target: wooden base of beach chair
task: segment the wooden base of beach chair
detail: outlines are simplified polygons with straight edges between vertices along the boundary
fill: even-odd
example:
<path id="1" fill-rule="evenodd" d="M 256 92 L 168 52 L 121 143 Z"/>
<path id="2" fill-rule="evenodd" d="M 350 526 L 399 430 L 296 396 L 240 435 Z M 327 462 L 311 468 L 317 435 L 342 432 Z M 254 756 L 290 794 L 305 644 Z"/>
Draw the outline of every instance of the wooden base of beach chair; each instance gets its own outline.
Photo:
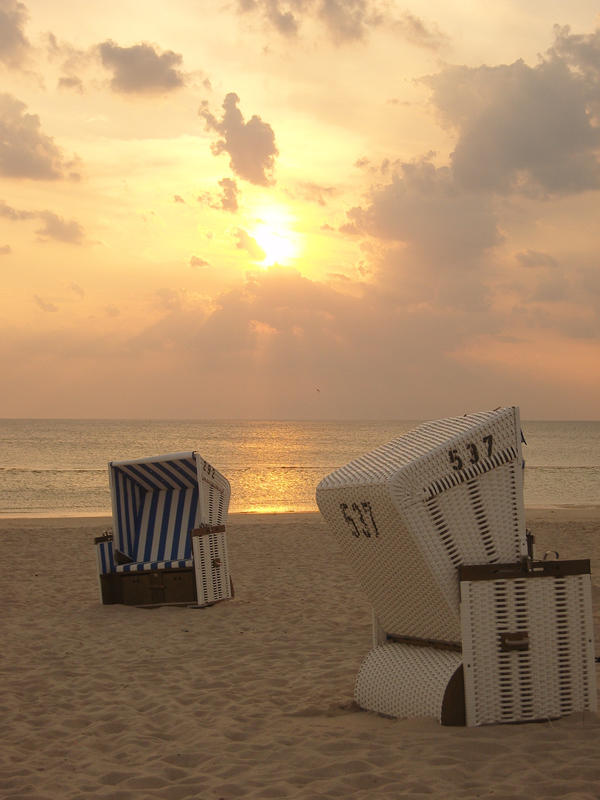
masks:
<path id="1" fill-rule="evenodd" d="M 389 643 L 372 649 L 362 663 L 355 686 L 355 700 L 362 708 L 392 717 L 407 718 L 433 716 L 443 725 L 465 725 L 465 705 L 462 660 L 461 654 L 454 651 L 396 643 Z"/>
<path id="2" fill-rule="evenodd" d="M 100 576 L 101 582 L 102 600 L 104 604 L 112 604 L 117 603 L 141 607 L 153 607 L 165 605 L 188 605 L 197 603 L 196 586 L 194 572 L 192 568 L 110 574 Z"/>

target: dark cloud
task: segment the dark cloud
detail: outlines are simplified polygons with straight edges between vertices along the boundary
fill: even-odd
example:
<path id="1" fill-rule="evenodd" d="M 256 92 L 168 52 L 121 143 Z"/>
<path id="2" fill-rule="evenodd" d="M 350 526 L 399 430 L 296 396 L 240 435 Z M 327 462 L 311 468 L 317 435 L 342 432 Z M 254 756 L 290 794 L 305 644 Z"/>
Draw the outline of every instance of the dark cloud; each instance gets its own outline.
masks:
<path id="1" fill-rule="evenodd" d="M 438 30 L 436 26 L 427 24 L 425 21 L 409 12 L 404 12 L 396 23 L 396 27 L 403 35 L 406 40 L 419 47 L 436 51 L 448 44 L 448 37 Z"/>
<path id="2" fill-rule="evenodd" d="M 317 19 L 323 24 L 329 35 L 336 43 L 341 43 L 363 39 L 370 27 L 380 25 L 388 18 L 379 8 L 379 4 L 368 0 L 238 0 L 238 10 L 242 13 L 254 12 L 259 14 L 282 35 L 293 37 L 297 35 L 305 18 Z"/>
<path id="3" fill-rule="evenodd" d="M 260 261 L 265 260 L 266 254 L 258 244 L 255 239 L 248 234 L 245 230 L 238 228 L 235 234 L 237 241 L 235 246 L 239 249 L 245 250 L 251 256 L 253 260 Z"/>
<path id="4" fill-rule="evenodd" d="M 516 254 L 516 258 L 519 264 L 526 267 L 536 267 L 540 266 L 549 267 L 558 267 L 558 262 L 553 257 L 546 253 L 540 252 L 529 249 L 527 250 Z"/>
<path id="5" fill-rule="evenodd" d="M 182 56 L 172 51 L 160 52 L 152 44 L 142 43 L 127 47 L 122 47 L 110 40 L 97 45 L 103 65 L 114 74 L 110 86 L 117 92 L 129 94 L 158 93 L 172 91 L 185 85 L 185 77 L 179 68 L 182 63 Z"/>
<path id="6" fill-rule="evenodd" d="M 51 239 L 67 243 L 78 244 L 82 244 L 84 239 L 84 231 L 81 225 L 77 222 L 73 220 L 68 221 L 49 211 L 38 212 L 37 216 L 44 221 L 44 226 L 36 232 L 41 239 L 45 241 Z"/>
<path id="7" fill-rule="evenodd" d="M 185 204 L 185 200 L 179 195 L 178 194 L 174 195 L 173 199 L 175 203 L 184 204 Z"/>
<path id="8" fill-rule="evenodd" d="M 83 288 L 77 284 L 73 282 L 70 286 L 72 292 L 82 299 L 85 297 L 85 292 Z"/>
<path id="9" fill-rule="evenodd" d="M 598 37 L 571 37 L 561 28 L 549 57 L 532 68 L 522 61 L 495 67 L 449 67 L 426 81 L 433 90 L 432 101 L 444 120 L 457 130 L 458 139 L 451 158 L 456 181 L 468 189 L 505 193 L 512 192 L 568 194 L 600 188 L 600 166 L 597 155 L 600 144 L 600 129 L 590 113 L 591 103 L 600 98 L 599 71 L 597 67 Z"/>
<path id="10" fill-rule="evenodd" d="M 433 306 L 463 308 L 473 307 L 484 308 L 488 302 L 488 263 L 491 250 L 502 242 L 495 211 L 489 198 L 478 193 L 466 191 L 457 186 L 449 168 L 437 167 L 426 160 L 401 164 L 387 183 L 377 185 L 371 190 L 367 204 L 348 211 L 348 223 L 340 229 L 346 234 L 374 237 L 376 247 L 372 259 L 378 282 L 414 303 L 425 303 Z"/>
<path id="11" fill-rule="evenodd" d="M 26 113 L 26 105 L 10 94 L 0 94 L 0 175 L 10 178 L 27 178 L 35 180 L 53 180 L 78 177 L 72 170 L 74 162 L 66 162 L 61 149 L 57 146 L 52 138 L 42 132 L 39 116 Z"/>
<path id="12" fill-rule="evenodd" d="M 472 264 L 485 250 L 501 242 L 492 205 L 477 194 L 462 191 L 454 182 L 451 169 L 439 168 L 426 160 L 413 163 L 404 163 L 389 183 L 374 188 L 371 193 L 369 206 L 353 208 L 348 215 L 353 230 L 358 233 L 367 233 L 380 239 L 408 244 L 433 262 L 449 264 Z"/>
<path id="13" fill-rule="evenodd" d="M 337 194 L 337 188 L 330 186 L 325 186 L 312 182 L 307 181 L 305 182 L 298 182 L 295 192 L 289 192 L 294 196 L 298 196 L 310 202 L 313 202 L 323 206 Z"/>
<path id="14" fill-rule="evenodd" d="M 373 0 L 238 0 L 238 11 L 243 14 L 253 13 L 259 15 L 271 26 L 281 34 L 291 39 L 298 35 L 305 20 L 314 20 L 322 25 L 331 40 L 340 45 L 364 40 L 371 29 L 383 26 L 393 30 L 405 40 L 416 46 L 436 51 L 447 43 L 447 38 L 434 25 L 430 25 L 420 18 L 407 11 L 396 16 L 390 8 L 390 4 Z"/>
<path id="15" fill-rule="evenodd" d="M 64 76 L 60 78 L 59 77 L 58 86 L 60 89 L 64 89 L 77 91 L 79 93 L 83 93 L 84 89 L 82 80 L 75 76 Z"/>
<path id="16" fill-rule="evenodd" d="M 84 90 L 84 84 L 82 77 L 86 70 L 98 57 L 97 49 L 85 49 L 78 48 L 67 42 L 58 40 L 54 34 L 49 32 L 44 37 L 48 59 L 53 62 L 59 62 L 63 75 L 59 78 L 58 87 L 63 90 L 75 91 L 81 94 Z"/>
<path id="17" fill-rule="evenodd" d="M 192 256 L 189 263 L 191 267 L 204 267 L 209 266 L 209 262 L 201 258 L 196 256 Z"/>
<path id="18" fill-rule="evenodd" d="M 12 249 L 10 245 L 2 245 L 4 246 L 0 246 L 0 255 L 7 255 L 12 253 Z"/>
<path id="19" fill-rule="evenodd" d="M 199 115 L 205 119 L 207 130 L 215 131 L 223 137 L 211 145 L 212 152 L 216 155 L 226 152 L 230 155 L 230 167 L 240 177 L 254 184 L 261 185 L 269 185 L 272 181 L 271 174 L 274 167 L 275 157 L 279 154 L 275 142 L 275 135 L 270 125 L 262 121 L 259 116 L 253 115 L 247 123 L 238 107 L 240 99 L 236 93 L 228 93 L 223 103 L 223 117 L 219 121 L 209 110 L 205 103 L 199 110 Z"/>
<path id="20" fill-rule="evenodd" d="M 221 200 L 221 209 L 234 213 L 238 210 L 238 190 L 236 182 L 233 180 L 228 178 L 224 178 L 218 182 L 220 187 L 221 185 L 222 192 L 220 200 Z"/>
<path id="21" fill-rule="evenodd" d="M 14 221 L 18 221 L 36 218 L 39 214 L 36 212 L 16 209 L 6 204 L 4 201 L 0 200 L 0 217 Z"/>
<path id="22" fill-rule="evenodd" d="M 69 221 L 65 220 L 53 212 L 46 210 L 39 211 L 19 210 L 7 205 L 4 201 L 0 201 L 0 217 L 15 221 L 38 219 L 44 221 L 44 227 L 36 231 L 42 242 L 49 239 L 76 244 L 82 244 L 84 239 L 84 230 L 80 224 L 73 220 Z"/>
<path id="23" fill-rule="evenodd" d="M 555 42 L 548 52 L 549 57 L 560 58 L 584 76 L 586 80 L 586 84 L 590 89 L 590 96 L 597 104 L 600 99 L 600 27 L 591 34 L 572 34 L 569 26 L 554 26 Z"/>
<path id="24" fill-rule="evenodd" d="M 34 295 L 34 300 L 35 302 L 41 310 L 47 313 L 55 313 L 59 311 L 59 307 L 53 303 L 45 300 L 38 295 Z"/>
<path id="25" fill-rule="evenodd" d="M 369 27 L 380 25 L 384 18 L 382 14 L 376 10 L 375 6 L 367 0 L 321 0 L 318 10 L 318 14 L 325 24 L 333 40 L 337 42 L 343 42 L 363 39 Z"/>
<path id="26" fill-rule="evenodd" d="M 198 202 L 208 206 L 213 209 L 218 210 L 224 210 L 233 213 L 237 212 L 239 191 L 236 182 L 229 178 L 224 178 L 219 181 L 221 191 L 219 195 L 208 192 L 204 192 L 197 197 Z"/>
<path id="27" fill-rule="evenodd" d="M 24 28 L 29 16 L 25 5 L 15 0 L 0 0 L 0 61 L 10 67 L 21 67 L 25 62 L 31 46 L 24 33 Z"/>

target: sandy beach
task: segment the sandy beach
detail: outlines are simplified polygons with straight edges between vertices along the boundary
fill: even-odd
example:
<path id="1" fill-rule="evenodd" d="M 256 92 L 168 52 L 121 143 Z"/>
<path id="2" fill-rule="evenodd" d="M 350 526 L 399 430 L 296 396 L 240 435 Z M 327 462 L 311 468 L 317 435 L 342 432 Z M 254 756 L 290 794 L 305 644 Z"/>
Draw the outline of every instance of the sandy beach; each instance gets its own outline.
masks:
<path id="1" fill-rule="evenodd" d="M 6 800 L 80 800 L 84 798 L 187 800 L 233 800 L 237 798 L 505 798 L 563 798 L 596 800 L 600 795 L 600 720 L 593 714 L 579 714 L 553 722 L 473 728 L 443 728 L 434 719 L 392 720 L 358 709 L 353 702 L 353 685 L 360 662 L 371 646 L 370 610 L 318 513 L 277 515 L 231 515 L 228 522 L 228 545 L 236 598 L 205 609 L 179 608 L 141 609 L 100 603 L 93 538 L 111 525 L 109 518 L 9 519 L 0 520 L 2 564 L 2 701 L 0 796 Z M 536 555 L 556 549 L 562 558 L 592 558 L 597 653 L 600 648 L 600 508 L 529 509 L 528 524 L 536 535 Z"/>

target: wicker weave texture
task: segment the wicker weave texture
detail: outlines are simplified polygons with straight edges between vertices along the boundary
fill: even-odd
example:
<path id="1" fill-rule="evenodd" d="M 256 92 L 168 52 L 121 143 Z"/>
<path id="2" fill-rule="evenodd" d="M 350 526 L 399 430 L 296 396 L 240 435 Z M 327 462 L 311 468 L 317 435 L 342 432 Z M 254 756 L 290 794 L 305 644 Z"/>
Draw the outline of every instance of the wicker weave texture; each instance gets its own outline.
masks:
<path id="1" fill-rule="evenodd" d="M 554 718 L 577 711 L 596 710 L 596 693 L 590 575 L 586 574 L 562 577 L 522 578 L 481 581 L 462 581 L 461 586 L 461 609 L 467 724 L 472 725 L 536 720 Z M 503 634 L 527 634 L 528 650 L 506 650 L 502 642 Z"/>
<path id="2" fill-rule="evenodd" d="M 459 595 L 455 568 L 461 564 L 517 561 L 526 551 L 519 411 L 513 407 L 427 423 L 326 476 L 317 487 L 317 503 L 374 607 L 380 626 L 391 634 L 460 641 Z"/>
<path id="3" fill-rule="evenodd" d="M 208 605 L 231 597 L 231 585 L 229 571 L 228 557 L 225 532 L 217 532 L 199 536 L 192 537 L 197 596 L 199 606 Z"/>
<path id="4" fill-rule="evenodd" d="M 228 512 L 231 490 L 228 480 L 197 453 L 195 453 L 198 475 L 198 483 L 200 487 L 200 494 L 197 524 L 215 526 L 225 524 Z"/>
<path id="5" fill-rule="evenodd" d="M 371 650 L 361 665 L 355 687 L 355 700 L 362 708 L 397 718 L 432 716 L 441 721 L 444 695 L 451 678 L 461 665 L 461 656 L 457 653 L 409 645 L 390 643 Z"/>

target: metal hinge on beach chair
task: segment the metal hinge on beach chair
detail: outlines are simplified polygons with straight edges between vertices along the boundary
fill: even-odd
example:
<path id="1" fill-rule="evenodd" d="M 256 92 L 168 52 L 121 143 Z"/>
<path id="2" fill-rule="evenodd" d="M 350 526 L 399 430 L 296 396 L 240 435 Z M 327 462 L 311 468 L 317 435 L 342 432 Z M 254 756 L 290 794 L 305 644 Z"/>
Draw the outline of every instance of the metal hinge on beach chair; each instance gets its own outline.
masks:
<path id="1" fill-rule="evenodd" d="M 445 724 L 478 724 L 538 719 L 596 707 L 589 572 L 584 565 L 540 568 L 532 559 L 531 543 L 524 526 L 522 439 L 518 408 L 513 407 L 430 422 L 330 473 L 317 487 L 317 504 L 373 606 L 373 647 L 360 668 L 354 698 L 364 708 L 397 717 L 432 715 Z M 555 570 L 580 570 L 567 576 Z"/>

